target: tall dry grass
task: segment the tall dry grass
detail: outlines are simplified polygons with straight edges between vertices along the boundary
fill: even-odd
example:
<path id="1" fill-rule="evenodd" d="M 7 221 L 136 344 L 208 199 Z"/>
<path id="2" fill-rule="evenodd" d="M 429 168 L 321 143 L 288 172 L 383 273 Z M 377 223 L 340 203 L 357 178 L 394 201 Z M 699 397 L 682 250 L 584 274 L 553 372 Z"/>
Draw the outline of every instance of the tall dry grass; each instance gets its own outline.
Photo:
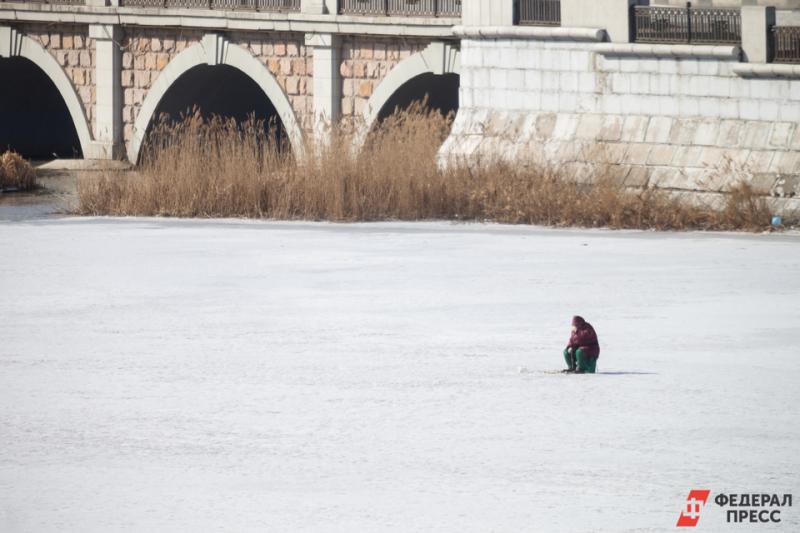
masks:
<path id="1" fill-rule="evenodd" d="M 589 185 L 554 169 L 518 168 L 503 162 L 444 169 L 437 167 L 436 152 L 449 132 L 451 119 L 418 107 L 393 115 L 374 131 L 360 153 L 353 153 L 351 136 L 333 130 L 328 145 L 305 147 L 316 155 L 296 162 L 287 146 L 279 146 L 274 133 L 255 120 L 240 124 L 216 118 L 206 121 L 196 114 L 176 124 L 162 122 L 151 134 L 152 141 L 135 176 L 111 176 L 79 182 L 79 213 L 89 215 L 133 215 L 189 217 L 256 217 L 260 218 L 347 221 L 405 220 L 439 219 L 591 227 L 667 229 L 765 229 L 770 221 L 765 201 L 745 188 L 733 192 L 722 210 L 713 210 L 695 205 L 674 194 L 654 188 L 628 189 L 608 176 L 596 176 Z"/>
<path id="2" fill-rule="evenodd" d="M 36 174 L 34 167 L 20 155 L 10 150 L 0 155 L 0 190 L 6 189 L 10 189 L 22 191 L 33 189 L 37 187 Z"/>

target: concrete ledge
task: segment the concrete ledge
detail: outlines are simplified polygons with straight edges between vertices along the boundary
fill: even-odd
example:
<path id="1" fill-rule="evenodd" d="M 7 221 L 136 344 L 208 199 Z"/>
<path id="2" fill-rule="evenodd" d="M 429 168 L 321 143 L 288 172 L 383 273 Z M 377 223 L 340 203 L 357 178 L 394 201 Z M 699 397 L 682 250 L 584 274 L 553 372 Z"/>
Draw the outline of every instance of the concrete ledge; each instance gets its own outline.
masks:
<path id="1" fill-rule="evenodd" d="M 530 26 L 489 26 L 485 27 L 455 26 L 452 31 L 454 36 L 471 39 L 516 39 L 539 40 L 578 41 L 600 42 L 604 40 L 606 35 L 605 30 L 596 28 L 577 28 Z"/>
<path id="2" fill-rule="evenodd" d="M 800 79 L 800 64 L 768 64 L 745 63 L 733 67 L 733 72 L 741 77 L 748 78 L 789 78 Z"/>
<path id="3" fill-rule="evenodd" d="M 742 50 L 737 46 L 684 45 L 649 44 L 637 43 L 604 43 L 596 46 L 595 51 L 603 55 L 614 56 L 647 57 L 682 58 L 703 58 L 723 60 L 738 61 Z"/>
<path id="4" fill-rule="evenodd" d="M 114 160 L 71 159 L 58 159 L 37 165 L 36 169 L 42 171 L 63 171 L 80 170 L 85 171 L 126 170 L 131 169 L 132 165 L 128 161 Z"/>

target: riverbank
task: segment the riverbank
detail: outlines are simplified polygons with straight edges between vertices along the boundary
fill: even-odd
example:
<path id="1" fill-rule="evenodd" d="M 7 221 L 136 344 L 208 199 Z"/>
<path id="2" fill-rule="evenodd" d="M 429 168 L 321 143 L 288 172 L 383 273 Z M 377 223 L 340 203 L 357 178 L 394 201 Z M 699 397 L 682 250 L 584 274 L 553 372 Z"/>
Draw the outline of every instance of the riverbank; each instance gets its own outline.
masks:
<path id="1" fill-rule="evenodd" d="M 450 118 L 433 113 L 401 112 L 382 122 L 359 153 L 352 152 L 352 140 L 346 132 L 331 132 L 329 145 L 308 147 L 309 158 L 297 162 L 258 121 L 239 124 L 229 121 L 191 117 L 179 123 L 164 123 L 149 135 L 152 145 L 146 150 L 135 177 L 114 176 L 80 184 L 77 214 L 88 215 L 221 218 L 240 217 L 279 220 L 321 220 L 333 222 L 447 220 L 572 227 L 606 227 L 618 229 L 769 231 L 774 215 L 783 213 L 784 225 L 794 225 L 800 216 L 800 204 L 789 210 L 787 200 L 767 198 L 753 183 L 741 181 L 730 186 L 724 194 L 708 195 L 674 191 L 652 182 L 633 189 L 611 169 L 589 175 L 572 175 L 561 169 L 487 160 L 471 166 L 439 166 L 436 154 L 450 127 Z"/>
<path id="2" fill-rule="evenodd" d="M 78 183 L 83 180 L 91 181 L 104 176 L 120 175 L 132 168 L 128 163 L 116 161 L 84 160 L 62 160 L 32 161 L 36 174 L 37 186 L 34 190 L 17 192 L 0 192 L 0 220 L 22 220 L 32 218 L 51 216 L 61 216 L 74 212 L 79 204 Z"/>

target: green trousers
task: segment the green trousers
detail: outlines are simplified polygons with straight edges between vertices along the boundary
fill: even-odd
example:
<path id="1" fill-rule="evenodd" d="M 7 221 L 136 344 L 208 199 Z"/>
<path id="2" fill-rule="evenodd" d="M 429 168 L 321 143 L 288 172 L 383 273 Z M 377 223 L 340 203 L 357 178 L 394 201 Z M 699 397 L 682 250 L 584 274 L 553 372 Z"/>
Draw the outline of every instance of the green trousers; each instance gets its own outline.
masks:
<path id="1" fill-rule="evenodd" d="M 564 357 L 569 369 L 585 373 L 596 373 L 596 365 L 597 359 L 588 357 L 581 348 L 574 351 L 574 355 L 570 353 L 568 349 L 565 349 L 563 353 Z"/>

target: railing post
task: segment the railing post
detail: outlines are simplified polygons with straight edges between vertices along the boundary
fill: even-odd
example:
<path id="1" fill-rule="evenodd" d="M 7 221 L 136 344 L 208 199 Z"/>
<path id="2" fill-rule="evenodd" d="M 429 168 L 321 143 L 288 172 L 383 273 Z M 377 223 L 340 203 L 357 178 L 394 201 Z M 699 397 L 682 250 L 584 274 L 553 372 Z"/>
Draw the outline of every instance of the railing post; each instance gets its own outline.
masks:
<path id="1" fill-rule="evenodd" d="M 775 25 L 776 16 L 774 7 L 760 6 L 743 6 L 741 12 L 742 48 L 746 61 L 756 63 L 767 63 L 770 59 L 771 27 Z"/>
<path id="2" fill-rule="evenodd" d="M 631 26 L 632 6 L 638 4 L 638 0 L 593 0 L 589 2 L 585 0 L 561 0 L 561 27 L 584 27 L 605 29 L 611 42 L 631 42 Z"/>
<path id="3" fill-rule="evenodd" d="M 693 39 L 692 38 L 693 29 L 692 24 L 692 6 L 691 2 L 687 2 L 686 5 L 687 29 L 687 43 L 691 43 Z"/>

